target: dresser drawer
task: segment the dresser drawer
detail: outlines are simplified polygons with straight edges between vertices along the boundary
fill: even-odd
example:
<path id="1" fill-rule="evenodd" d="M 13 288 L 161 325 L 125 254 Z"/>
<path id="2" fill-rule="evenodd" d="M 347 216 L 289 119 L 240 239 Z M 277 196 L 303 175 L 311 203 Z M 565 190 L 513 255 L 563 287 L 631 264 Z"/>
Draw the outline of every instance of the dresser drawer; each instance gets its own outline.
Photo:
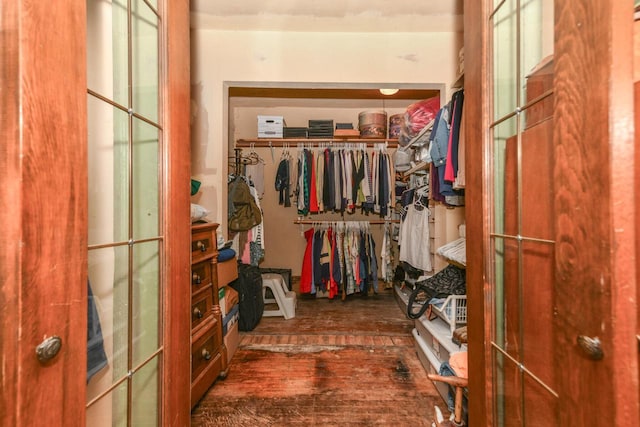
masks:
<path id="1" fill-rule="evenodd" d="M 209 259 L 217 254 L 217 243 L 215 229 L 217 228 L 210 224 L 206 224 L 203 226 L 192 227 L 192 242 L 191 246 L 192 254 L 191 264 L 199 262 L 205 259 Z"/>
<path id="2" fill-rule="evenodd" d="M 194 380 L 212 364 L 216 361 L 217 356 L 219 355 L 220 347 L 222 343 L 221 334 L 218 330 L 220 327 L 219 321 L 210 316 L 207 320 L 208 326 L 195 336 L 192 342 L 192 380 Z"/>
<path id="3" fill-rule="evenodd" d="M 209 289 L 202 292 L 193 296 L 192 300 L 191 313 L 191 324 L 192 330 L 212 316 L 213 297 L 212 293 Z"/>
<path id="4" fill-rule="evenodd" d="M 193 265 L 191 269 L 192 274 L 191 289 L 192 294 L 198 292 L 198 291 L 212 283 L 212 267 L 211 260 L 205 260 Z"/>

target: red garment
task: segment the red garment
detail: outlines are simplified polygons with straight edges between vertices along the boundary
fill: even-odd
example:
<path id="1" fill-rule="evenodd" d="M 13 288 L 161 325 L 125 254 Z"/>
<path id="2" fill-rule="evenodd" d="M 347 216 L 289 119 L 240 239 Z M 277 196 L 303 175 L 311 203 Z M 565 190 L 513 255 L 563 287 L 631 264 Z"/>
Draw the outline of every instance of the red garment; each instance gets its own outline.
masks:
<path id="1" fill-rule="evenodd" d="M 300 280 L 300 293 L 310 293 L 312 289 L 313 274 L 312 271 L 313 268 L 312 263 L 312 253 L 313 243 L 314 229 L 310 228 L 304 232 L 304 236 L 307 242 L 304 255 Z"/>
<path id="2" fill-rule="evenodd" d="M 310 202 L 309 211 L 312 213 L 318 213 L 319 207 L 317 196 L 316 177 L 316 171 L 314 154 L 312 151 L 311 154 L 312 158 L 311 165 Z"/>

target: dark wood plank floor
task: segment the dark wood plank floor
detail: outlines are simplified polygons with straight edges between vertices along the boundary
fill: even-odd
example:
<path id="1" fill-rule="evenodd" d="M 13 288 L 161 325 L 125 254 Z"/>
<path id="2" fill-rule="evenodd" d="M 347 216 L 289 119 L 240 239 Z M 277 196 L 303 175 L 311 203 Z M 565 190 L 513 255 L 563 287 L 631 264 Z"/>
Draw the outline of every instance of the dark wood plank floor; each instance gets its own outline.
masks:
<path id="1" fill-rule="evenodd" d="M 299 298 L 295 319 L 285 320 L 281 317 L 264 317 L 253 332 L 241 332 L 240 345 L 232 360 L 228 377 L 215 383 L 192 412 L 192 426 L 366 426 L 430 426 L 434 405 L 446 407 L 419 361 L 411 334 L 413 322 L 407 319 L 396 302 L 390 289 L 377 295 L 348 297 L 346 301 L 322 299 Z"/>

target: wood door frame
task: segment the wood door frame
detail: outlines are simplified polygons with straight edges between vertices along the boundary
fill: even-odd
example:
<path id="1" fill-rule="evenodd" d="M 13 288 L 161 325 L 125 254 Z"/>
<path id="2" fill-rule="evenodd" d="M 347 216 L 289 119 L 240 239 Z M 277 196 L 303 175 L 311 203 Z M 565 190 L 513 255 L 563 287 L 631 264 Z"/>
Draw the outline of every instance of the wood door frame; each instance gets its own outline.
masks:
<path id="1" fill-rule="evenodd" d="M 490 346 L 487 340 L 491 335 L 491 315 L 485 309 L 491 306 L 491 289 L 485 278 L 485 268 L 489 251 L 486 219 L 489 217 L 489 207 L 485 196 L 488 192 L 488 184 L 485 180 L 484 171 L 489 167 L 486 163 L 487 132 L 483 125 L 488 122 L 487 83 L 487 38 L 488 0 L 464 0 L 465 95 L 465 100 L 463 120 L 465 120 L 465 150 L 466 162 L 465 221 L 467 229 L 467 264 L 466 271 L 468 307 L 468 321 L 469 383 L 468 418 L 473 425 L 493 425 L 492 414 L 492 379 L 490 365 Z"/>
<path id="2" fill-rule="evenodd" d="M 598 388 L 598 409 L 606 425 L 635 425 L 638 421 L 638 359 L 635 249 L 636 233 L 636 213 L 632 193 L 627 189 L 634 184 L 634 162 L 632 66 L 632 5 L 613 0 L 595 0 L 586 6 L 581 0 L 557 0 L 555 8 L 555 106 L 557 126 L 554 135 L 555 146 L 562 141 L 565 152 L 556 152 L 560 160 L 555 169 L 556 190 L 574 196 L 573 206 L 589 207 L 597 211 L 584 220 L 569 222 L 583 230 L 597 229 L 604 246 L 599 252 L 603 266 L 603 280 L 583 287 L 592 279 L 586 274 L 570 270 L 569 266 L 594 261 L 588 254 L 589 243 L 569 250 L 556 249 L 556 269 L 570 274 L 556 276 L 557 333 L 556 348 L 564 346 L 565 350 L 557 352 L 556 361 L 580 370 L 594 380 L 591 385 Z M 489 135 L 485 127 L 489 117 L 488 46 L 487 20 L 491 2 L 487 0 L 465 0 L 465 123 L 467 140 L 476 142 L 466 144 L 467 173 L 466 211 L 468 257 L 467 273 L 469 309 L 469 418 L 474 425 L 493 425 L 491 379 L 491 290 L 485 274 L 489 265 L 488 235 L 490 207 L 486 196 L 489 188 L 485 176 Z M 558 376 L 560 398 L 568 404 L 558 412 L 559 425 L 589 425 L 588 412 L 594 408 L 587 398 L 594 389 L 580 390 L 574 372 L 567 370 Z M 587 361 L 574 343 L 576 333 L 601 336 L 607 357 L 601 362 Z M 577 319 L 577 312 L 568 307 L 594 307 L 591 295 L 610 295 L 611 303 L 601 308 L 605 321 L 605 335 L 597 332 L 604 318 L 596 317 Z M 574 181 L 567 179 L 566 169 L 571 163 L 587 165 L 595 173 Z M 562 242 L 571 237 L 565 230 L 569 216 L 566 211 L 561 224 L 557 222 L 556 241 Z M 611 381 L 599 382 L 597 377 L 608 368 L 618 374 Z M 580 185 L 595 185 L 599 192 L 581 191 Z M 598 148 L 592 141 L 610 141 Z M 597 148 L 599 157 L 591 152 Z"/>
<path id="3" fill-rule="evenodd" d="M 0 152 L 0 232 L 3 237 L 0 250 L 0 359 L 3 369 L 0 373 L 0 419 L 3 426 L 40 425 L 44 413 L 51 425 L 85 425 L 86 353 L 70 350 L 86 347 L 87 207 L 87 158 L 86 1 L 62 2 L 52 9 L 29 0 L 8 0 L 0 7 L 0 45 L 2 53 L 0 72 L 1 147 Z M 163 115 L 164 119 L 163 138 L 165 175 L 163 205 L 165 213 L 164 242 L 165 306 L 163 376 L 165 380 L 161 390 L 163 425 L 182 426 L 190 424 L 190 221 L 189 214 L 190 140 L 190 75 L 189 2 L 185 0 L 160 1 L 163 17 L 161 52 L 165 52 Z M 62 351 L 45 367 L 41 367 L 35 356 L 34 348 L 43 338 L 52 334 L 61 335 L 63 342 Z"/>
<path id="4" fill-rule="evenodd" d="M 166 55 L 164 63 L 165 83 L 163 106 L 164 111 L 165 183 L 166 193 L 164 199 L 165 225 L 165 273 L 167 291 L 164 317 L 165 321 L 164 332 L 165 354 L 163 366 L 164 383 L 162 397 L 163 425 L 179 427 L 190 425 L 191 355 L 191 252 L 190 189 L 191 161 L 190 122 L 190 16 L 188 0 L 166 0 L 161 2 L 164 8 L 163 44 Z"/>

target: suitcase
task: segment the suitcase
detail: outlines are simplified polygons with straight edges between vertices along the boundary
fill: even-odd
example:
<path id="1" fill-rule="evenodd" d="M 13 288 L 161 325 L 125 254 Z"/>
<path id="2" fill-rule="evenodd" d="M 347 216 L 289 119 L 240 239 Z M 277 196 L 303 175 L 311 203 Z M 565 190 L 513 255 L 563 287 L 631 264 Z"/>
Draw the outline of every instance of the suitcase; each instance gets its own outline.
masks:
<path id="1" fill-rule="evenodd" d="M 264 303 L 262 289 L 262 277 L 259 268 L 254 266 L 243 264 L 238 264 L 238 278 L 229 284 L 237 292 L 239 299 L 239 318 L 238 325 L 240 331 L 250 331 L 254 329 L 260 321 L 264 312 Z"/>

